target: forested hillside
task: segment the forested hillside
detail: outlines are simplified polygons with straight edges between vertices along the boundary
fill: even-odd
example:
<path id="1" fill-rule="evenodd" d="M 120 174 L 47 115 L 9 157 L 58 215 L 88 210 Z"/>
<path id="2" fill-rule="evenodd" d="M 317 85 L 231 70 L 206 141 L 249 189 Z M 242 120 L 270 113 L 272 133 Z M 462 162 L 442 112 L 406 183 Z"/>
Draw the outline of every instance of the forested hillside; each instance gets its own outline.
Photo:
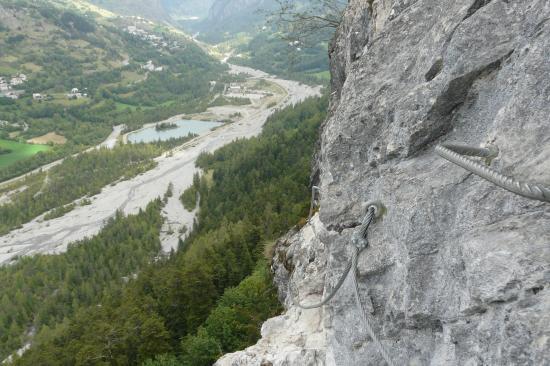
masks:
<path id="1" fill-rule="evenodd" d="M 235 36 L 236 34 L 244 32 L 253 33 L 264 25 L 267 12 L 276 9 L 277 2 L 274 0 L 214 0 L 207 18 L 196 26 L 201 32 L 200 38 L 208 42 L 217 43 Z"/>
<path id="2" fill-rule="evenodd" d="M 133 274 L 152 260 L 160 250 L 159 233 L 161 222 L 160 212 L 161 202 L 159 200 L 150 204 L 147 209 L 135 216 L 124 217 L 119 214 L 112 218 L 103 231 L 95 238 L 72 244 L 67 253 L 60 255 L 43 255 L 20 259 L 15 265 L 0 268 L 0 356 L 0 360 L 29 340 L 37 330 L 42 334 L 56 334 L 66 329 L 68 320 L 87 306 L 99 307 L 105 294 L 115 295 L 129 278 Z M 36 365 L 56 364 L 60 363 L 50 363 L 46 357 Z"/>
<path id="3" fill-rule="evenodd" d="M 326 32 L 325 37 L 321 34 L 306 45 L 298 41 L 289 42 L 283 39 L 283 35 L 270 28 L 259 32 L 248 42 L 237 46 L 235 54 L 229 61 L 236 64 L 260 69 L 268 73 L 288 78 L 316 84 L 329 83 L 329 69 L 327 52 L 328 44 L 326 40 L 330 38 L 330 33 Z"/>
<path id="4" fill-rule="evenodd" d="M 13 316 L 11 311 L 4 315 L 3 329 L 13 329 L 9 343 L 3 343 L 2 350 L 12 349 L 19 344 L 13 337 L 26 329 L 37 328 L 31 349 L 15 361 L 15 365 L 106 365 L 144 364 L 149 365 L 209 365 L 222 354 L 242 348 L 256 341 L 262 321 L 280 311 L 263 253 L 275 239 L 306 216 L 309 205 L 309 175 L 311 158 L 320 123 L 324 119 L 327 99 L 309 99 L 300 105 L 282 110 L 269 119 L 260 137 L 234 142 L 210 155 L 203 155 L 198 161 L 206 174 L 194 184 L 201 197 L 199 220 L 190 237 L 168 258 L 159 258 L 134 272 L 138 275 L 126 284 L 119 282 L 117 286 L 105 285 L 94 301 L 75 302 L 70 296 L 58 301 L 60 309 L 49 314 L 49 319 L 59 319 L 62 313 L 65 320 L 43 327 L 35 319 L 35 308 L 22 306 L 26 315 Z M 21 294 L 15 297 L 24 304 L 34 297 L 17 278 L 26 273 L 27 281 L 40 283 L 44 277 L 34 270 L 35 262 L 25 260 L 19 266 L 0 269 L 1 280 L 15 284 L 9 289 Z M 47 271 L 64 274 L 69 266 L 68 253 L 57 256 L 59 263 Z M 122 241 L 124 236 L 107 228 L 101 235 L 113 242 Z M 137 243 L 155 233 L 132 234 L 132 241 Z M 45 293 L 58 294 L 60 284 L 52 284 Z M 158 219 L 151 213 L 143 217 L 157 227 Z M 11 292 L 1 288 L 0 299 L 12 299 Z M 80 245 L 79 250 L 86 254 L 94 246 Z M 108 266 L 117 266 L 118 256 L 111 257 Z M 94 272 L 86 269 L 84 277 Z M 115 278 L 123 274 L 117 271 Z"/>
<path id="5" fill-rule="evenodd" d="M 10 90 L 3 91 L 4 97 L 0 96 L 0 139 L 23 142 L 35 138 L 54 147 L 30 159 L 16 162 L 0 171 L 0 180 L 11 177 L 88 146 L 94 145 L 106 138 L 114 126 L 123 124 L 132 129 L 179 114 L 204 110 L 215 92 L 209 83 L 220 79 L 226 67 L 209 56 L 185 36 L 149 22 L 110 15 L 75 6 L 80 2 L 55 1 L 1 0 L 0 5 L 0 78 L 7 82 L 16 79 Z"/>
<path id="6" fill-rule="evenodd" d="M 308 19 L 316 18 L 325 19 L 324 11 L 330 11 L 322 6 L 325 2 L 316 0 L 290 1 L 259 0 L 233 0 L 231 1 L 217 1 L 213 4 L 209 17 L 198 26 L 199 37 L 211 43 L 218 43 L 217 47 L 225 51 L 231 63 L 255 68 L 284 78 L 297 80 L 317 85 L 329 83 L 328 45 L 334 33 L 334 24 L 325 24 L 321 21 L 315 24 L 298 26 L 289 21 L 293 16 Z M 287 3 L 293 4 L 291 8 L 287 8 Z M 303 23 L 312 22 L 304 19 Z"/>

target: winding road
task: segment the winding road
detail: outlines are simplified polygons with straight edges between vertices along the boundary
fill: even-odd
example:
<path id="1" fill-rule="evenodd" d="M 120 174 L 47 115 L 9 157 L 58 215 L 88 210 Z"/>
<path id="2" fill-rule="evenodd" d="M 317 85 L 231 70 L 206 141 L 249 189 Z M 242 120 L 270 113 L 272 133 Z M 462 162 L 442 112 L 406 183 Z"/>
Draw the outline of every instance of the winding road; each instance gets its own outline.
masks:
<path id="1" fill-rule="evenodd" d="M 212 152 L 238 138 L 248 138 L 259 134 L 266 120 L 276 109 L 297 103 L 309 97 L 320 95 L 320 87 L 315 88 L 291 81 L 274 78 L 260 71 L 231 65 L 232 73 L 248 73 L 253 79 L 264 79 L 275 83 L 285 89 L 288 95 L 275 107 L 259 109 L 253 111 L 247 110 L 242 120 L 204 134 L 174 150 L 156 159 L 157 167 L 130 180 L 104 187 L 101 193 L 92 198 L 92 205 L 78 207 L 61 218 L 43 222 L 40 217 L 0 238 L 0 265 L 10 262 L 14 257 L 39 253 L 60 253 L 66 250 L 70 243 L 96 235 L 102 228 L 107 220 L 118 211 L 128 214 L 135 214 L 153 200 L 164 195 L 170 183 L 174 184 L 173 195 L 163 210 L 166 223 L 161 235 L 161 242 L 165 253 L 176 248 L 181 235 L 179 231 L 184 225 L 191 229 L 196 212 L 187 212 L 179 201 L 179 197 L 184 190 L 192 184 L 193 175 L 197 170 L 194 163 L 201 152 Z M 111 138 L 106 140 L 103 146 L 111 146 L 118 136 L 116 129 Z"/>

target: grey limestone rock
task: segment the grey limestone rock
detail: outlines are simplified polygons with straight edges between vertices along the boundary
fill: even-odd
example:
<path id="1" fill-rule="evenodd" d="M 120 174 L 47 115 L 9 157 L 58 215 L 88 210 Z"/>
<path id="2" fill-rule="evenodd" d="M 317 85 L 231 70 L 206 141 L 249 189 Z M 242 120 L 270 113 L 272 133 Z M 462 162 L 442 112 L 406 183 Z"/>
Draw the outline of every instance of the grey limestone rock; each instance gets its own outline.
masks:
<path id="1" fill-rule="evenodd" d="M 360 258 L 358 274 L 363 303 L 372 304 L 370 316 L 376 332 L 397 365 L 550 365 L 550 204 L 522 198 L 477 177 L 435 155 L 434 148 L 440 142 L 459 142 L 472 145 L 497 144 L 500 154 L 491 167 L 519 179 L 550 185 L 550 3 L 546 0 L 350 0 L 344 21 L 330 49 L 333 76 L 330 115 L 323 127 L 314 175 L 321 190 L 321 209 L 311 224 L 294 234 L 275 259 L 276 276 L 287 311 L 282 317 L 288 332 L 302 316 L 321 325 L 310 336 L 322 334 L 324 339 L 316 344 L 317 365 L 384 365 L 383 361 L 372 341 L 364 334 L 349 281 L 331 303 L 319 310 L 298 310 L 286 296 L 289 271 L 305 302 L 311 293 L 318 297 L 331 289 L 349 259 L 351 236 L 363 213 L 363 203 L 379 199 L 387 209 L 385 216 L 374 224 L 369 231 L 370 246 Z M 267 344 L 262 341 L 249 352 L 261 349 L 273 365 L 305 365 L 298 359 L 286 359 L 276 339 Z M 224 365 L 260 365 L 239 353 L 226 356 Z M 309 350 L 307 329 L 302 327 L 302 342 L 294 345 L 305 355 Z M 304 238 L 313 230 L 313 237 Z"/>

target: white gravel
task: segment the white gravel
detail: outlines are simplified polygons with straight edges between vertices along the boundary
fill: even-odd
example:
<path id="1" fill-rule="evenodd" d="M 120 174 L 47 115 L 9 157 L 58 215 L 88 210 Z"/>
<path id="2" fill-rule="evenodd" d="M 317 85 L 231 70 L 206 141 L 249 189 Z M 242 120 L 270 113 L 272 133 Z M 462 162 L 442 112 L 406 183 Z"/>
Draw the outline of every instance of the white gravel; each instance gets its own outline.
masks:
<path id="1" fill-rule="evenodd" d="M 177 247 L 180 228 L 184 225 L 191 229 L 195 214 L 184 210 L 178 199 L 182 192 L 192 184 L 193 175 L 196 171 L 195 160 L 202 151 L 211 152 L 236 139 L 251 137 L 259 134 L 267 118 L 275 109 L 302 101 L 306 98 L 320 94 L 320 88 L 313 88 L 296 82 L 273 78 L 260 71 L 239 67 L 233 67 L 234 72 L 245 72 L 255 77 L 260 77 L 278 84 L 287 90 L 288 96 L 282 103 L 270 109 L 252 111 L 248 109 L 240 122 L 227 125 L 214 131 L 205 134 L 183 145 L 172 154 L 157 158 L 158 164 L 156 168 L 130 180 L 121 182 L 113 186 L 106 186 L 100 194 L 93 197 L 91 205 L 78 207 L 63 217 L 44 222 L 38 218 L 0 238 L 0 265 L 9 262 L 13 257 L 38 253 L 61 253 L 67 249 L 68 244 L 95 235 L 100 231 L 107 219 L 113 216 L 118 209 L 126 214 L 135 214 L 153 200 L 164 195 L 171 181 L 174 186 L 174 194 L 164 209 L 167 222 L 161 236 L 164 252 Z M 234 107 L 236 111 L 247 107 Z M 173 230 L 174 234 L 170 235 L 166 232 Z M 108 141 L 113 141 L 114 134 Z"/>

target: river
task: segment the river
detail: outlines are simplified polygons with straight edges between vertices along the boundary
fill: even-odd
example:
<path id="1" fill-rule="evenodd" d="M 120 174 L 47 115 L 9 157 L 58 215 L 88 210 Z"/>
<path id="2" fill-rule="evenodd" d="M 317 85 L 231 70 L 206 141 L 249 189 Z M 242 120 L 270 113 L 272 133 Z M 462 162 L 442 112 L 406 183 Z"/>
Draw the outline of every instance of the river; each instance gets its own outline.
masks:
<path id="1" fill-rule="evenodd" d="M 39 253 L 61 253 L 67 249 L 68 244 L 97 234 L 102 228 L 107 219 L 113 216 L 118 209 L 127 214 L 135 214 L 153 200 L 164 195 L 170 183 L 174 185 L 174 194 L 162 212 L 166 222 L 161 238 L 164 252 L 176 249 L 179 237 L 179 229 L 184 226 L 191 228 L 195 214 L 184 210 L 178 198 L 184 190 L 192 184 L 193 175 L 197 170 L 194 163 L 201 152 L 212 152 L 238 138 L 248 138 L 259 134 L 266 120 L 276 109 L 300 102 L 309 97 L 320 95 L 320 87 L 310 87 L 297 82 L 274 78 L 260 71 L 242 67 L 231 66 L 234 73 L 244 72 L 256 79 L 264 79 L 275 83 L 285 89 L 288 95 L 275 106 L 256 110 L 246 106 L 235 107 L 231 112 L 241 112 L 244 117 L 237 123 L 228 124 L 207 133 L 156 159 L 157 167 L 132 179 L 104 187 L 100 193 L 92 198 L 92 204 L 87 206 L 79 206 L 61 218 L 43 222 L 38 218 L 0 238 L 0 264 L 7 263 L 15 256 L 28 255 Z"/>
<path id="2" fill-rule="evenodd" d="M 159 129 L 157 128 L 158 122 L 152 125 L 130 133 L 127 137 L 128 141 L 132 143 L 151 143 L 157 141 L 166 141 L 175 138 L 179 138 L 187 136 L 190 134 L 200 135 L 224 124 L 220 122 L 188 120 L 176 120 L 167 124 L 174 126 L 173 128 Z"/>

